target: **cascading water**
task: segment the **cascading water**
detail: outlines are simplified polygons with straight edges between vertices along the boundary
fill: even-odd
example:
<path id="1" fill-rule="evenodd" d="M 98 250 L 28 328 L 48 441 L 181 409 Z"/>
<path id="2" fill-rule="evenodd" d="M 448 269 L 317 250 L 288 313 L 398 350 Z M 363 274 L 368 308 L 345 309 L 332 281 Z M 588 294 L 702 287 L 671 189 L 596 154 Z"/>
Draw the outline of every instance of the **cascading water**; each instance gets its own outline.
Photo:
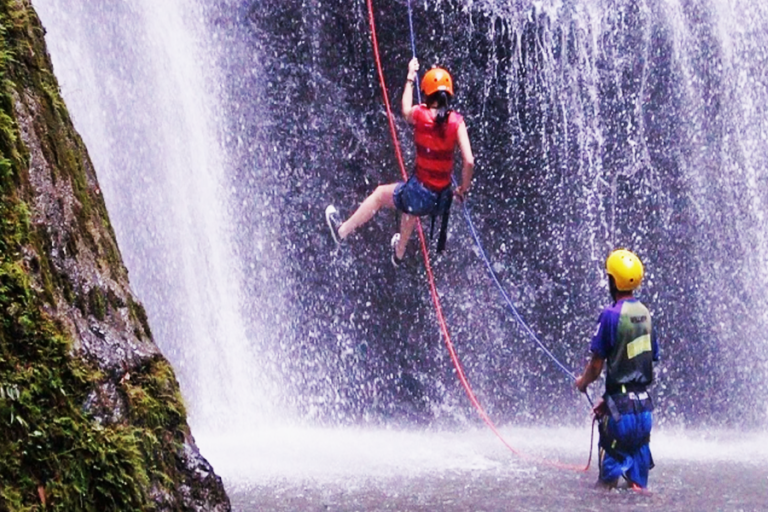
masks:
<path id="1" fill-rule="evenodd" d="M 210 54 L 200 36 L 200 11 L 193 3 L 169 1 L 159 2 L 102 3 L 42 0 L 34 3 L 48 32 L 47 39 L 63 94 L 99 172 L 99 178 L 132 283 L 149 313 L 156 341 L 175 367 L 189 404 L 191 424 L 204 428 L 230 424 L 233 409 L 250 420 L 269 407 L 264 386 L 257 378 L 253 358 L 254 345 L 249 346 L 240 309 L 242 271 L 235 257 L 225 176 L 226 156 L 219 145 L 219 109 Z"/>
<path id="2" fill-rule="evenodd" d="M 621 244 L 635 249 L 648 264 L 649 275 L 640 294 L 653 310 L 665 353 L 658 388 L 661 421 L 690 425 L 733 422 L 730 403 L 746 404 L 738 423 L 764 425 L 766 414 L 766 293 L 751 283 L 764 279 L 766 237 L 763 134 L 765 82 L 756 62 L 764 56 L 765 11 L 751 4 L 732 9 L 717 2 L 481 2 L 414 2 L 417 48 L 424 63 L 441 62 L 454 72 L 458 88 L 456 106 L 466 117 L 479 165 L 470 207 L 495 266 L 527 319 L 557 356 L 574 369 L 581 368 L 593 322 L 608 298 L 601 264 L 610 249 Z M 395 274 L 387 264 L 387 236 L 396 229 L 395 215 L 382 213 L 341 251 L 333 252 L 322 224 L 322 207 L 333 201 L 348 215 L 375 185 L 398 179 L 371 54 L 365 2 L 346 4 L 293 2 L 219 5 L 211 11 L 230 14 L 227 25 L 211 24 L 213 32 L 231 34 L 220 62 L 228 80 L 226 94 L 237 118 L 227 126 L 233 138 L 254 141 L 237 146 L 238 201 L 259 197 L 240 212 L 242 226 L 266 215 L 280 226 L 285 279 L 280 284 L 295 311 L 293 323 L 275 349 L 289 400 L 300 416 L 335 422 L 381 422 L 392 418 L 437 424 L 462 422 L 473 414 L 457 385 L 438 335 L 416 250 L 411 245 L 408 268 Z M 538 422 L 542 416 L 581 418 L 580 399 L 505 312 L 472 248 L 467 230 L 457 216 L 452 223 L 448 256 L 437 259 L 438 284 L 468 374 L 497 418 Z M 376 2 L 387 82 L 396 105 L 410 52 L 406 2 Z M 262 72 L 243 81 L 239 75 L 256 51 Z M 409 129 L 400 121 L 400 133 L 408 158 L 413 156 Z M 249 239 L 239 238 L 246 259 L 258 253 Z M 750 12 L 748 20 L 733 13 Z"/>
<path id="3" fill-rule="evenodd" d="M 477 503 L 526 504 L 520 497 L 563 482 L 562 475 L 515 463 L 485 432 L 384 434 L 375 428 L 423 424 L 435 428 L 476 425 L 476 418 L 455 378 L 437 329 L 419 257 L 412 241 L 403 270 L 390 268 L 387 241 L 396 228 L 396 215 L 383 211 L 338 251 L 331 245 L 321 212 L 332 201 L 347 215 L 376 185 L 398 179 L 372 57 L 365 2 L 286 0 L 179 0 L 97 3 L 80 0 L 36 0 L 64 96 L 94 161 L 131 279 L 149 314 L 156 341 L 177 370 L 196 432 L 259 426 L 256 432 L 201 444 L 245 504 L 259 496 L 278 494 L 266 508 L 281 508 L 280 492 L 301 494 L 304 477 L 339 486 L 351 474 L 389 483 L 354 483 L 354 508 L 370 508 L 380 494 L 408 509 L 418 502 L 392 496 L 391 488 L 427 495 L 445 508 L 466 509 Z M 469 206 L 495 269 L 531 327 L 562 362 L 580 372 L 596 317 L 608 298 L 601 264 L 609 249 L 621 244 L 637 251 L 650 271 L 640 293 L 654 314 L 663 356 L 655 389 L 658 427 L 720 427 L 766 429 L 768 388 L 768 227 L 764 211 L 768 208 L 768 79 L 763 71 L 768 55 L 768 8 L 754 2 L 619 0 L 614 1 L 414 0 L 417 50 L 423 66 L 438 62 L 452 70 L 457 86 L 456 108 L 465 116 L 479 165 Z M 469 379 L 486 409 L 515 442 L 579 462 L 588 434 L 567 432 L 548 445 L 550 431 L 520 425 L 583 424 L 589 412 L 584 401 L 506 313 L 459 215 L 452 216 L 447 252 L 433 261 L 447 320 Z M 707 471 L 707 460 L 727 458 L 704 440 L 655 437 L 653 444 L 674 463 L 659 475 L 685 482 L 730 480 L 733 490 L 705 495 L 700 503 L 686 495 L 684 485 L 651 480 L 664 508 L 674 503 L 750 507 L 751 492 L 765 485 L 759 471 L 738 482 L 740 461 L 761 453 L 757 442 L 731 445 L 732 469 L 719 475 Z M 406 0 L 374 0 L 387 85 L 397 106 L 410 52 Z M 303 504 L 335 503 L 345 492 L 312 487 Z M 550 495 L 532 503 L 540 508 L 593 506 L 601 499 L 560 501 Z M 414 156 L 408 126 L 397 120 L 407 162 Z M 275 419 L 329 427 L 310 436 Z M 450 503 L 439 501 L 455 484 L 470 490 Z M 497 488 L 499 480 L 516 479 L 519 492 Z M 492 489 L 501 501 L 492 500 L 474 487 Z M 290 482 L 273 487 L 263 482 L 278 478 Z"/>

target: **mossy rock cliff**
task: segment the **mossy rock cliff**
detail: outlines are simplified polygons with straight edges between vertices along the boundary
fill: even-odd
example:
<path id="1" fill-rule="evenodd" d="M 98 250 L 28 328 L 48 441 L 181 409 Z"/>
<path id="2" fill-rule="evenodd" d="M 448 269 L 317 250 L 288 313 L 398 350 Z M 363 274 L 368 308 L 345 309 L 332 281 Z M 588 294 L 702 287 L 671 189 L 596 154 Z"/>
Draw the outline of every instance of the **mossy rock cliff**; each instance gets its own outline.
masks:
<path id="1" fill-rule="evenodd" d="M 186 422 L 186 412 L 173 371 L 154 343 L 144 309 L 132 293 L 92 164 L 63 103 L 44 41 L 44 30 L 29 0 L 0 0 L 0 511 L 103 511 L 230 510 L 229 502 L 220 480 L 197 450 Z"/>

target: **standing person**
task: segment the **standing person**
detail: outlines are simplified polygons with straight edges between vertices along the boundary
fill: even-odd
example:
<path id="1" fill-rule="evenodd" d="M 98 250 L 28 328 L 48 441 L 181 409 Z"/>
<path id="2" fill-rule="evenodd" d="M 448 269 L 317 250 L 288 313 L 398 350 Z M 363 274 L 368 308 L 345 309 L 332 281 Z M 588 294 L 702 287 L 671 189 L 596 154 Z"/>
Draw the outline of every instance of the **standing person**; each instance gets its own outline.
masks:
<path id="1" fill-rule="evenodd" d="M 653 405 L 647 389 L 653 380 L 653 362 L 658 361 L 658 345 L 652 331 L 651 317 L 647 308 L 632 293 L 641 283 L 644 272 L 640 259 L 629 250 L 619 249 L 612 252 L 606 260 L 606 267 L 613 304 L 603 310 L 599 318 L 597 330 L 590 344 L 592 355 L 582 375 L 576 379 L 576 387 L 582 392 L 599 377 L 607 360 L 605 394 L 594 410 L 599 420 L 600 444 L 600 468 L 599 483 L 609 487 L 616 487 L 619 477 L 626 479 L 630 487 L 636 490 L 647 488 L 649 470 L 654 466 L 649 446 Z"/>
<path id="2" fill-rule="evenodd" d="M 350 218 L 342 223 L 335 207 L 330 204 L 326 209 L 326 218 L 334 240 L 337 244 L 348 237 L 353 231 L 370 220 L 381 207 L 395 208 L 402 212 L 399 232 L 392 237 L 391 244 L 393 251 L 391 261 L 398 268 L 404 256 L 407 243 L 419 216 L 430 215 L 434 218 L 442 214 L 438 251 L 444 249 L 449 208 L 454 195 L 463 200 L 470 188 L 474 169 L 474 160 L 465 123 L 461 115 L 450 109 L 449 102 L 454 93 L 451 75 L 446 70 L 434 67 L 424 75 L 420 85 L 426 96 L 426 103 L 413 106 L 413 84 L 419 68 L 418 60 L 414 58 L 409 62 L 407 78 L 402 97 L 402 113 L 406 120 L 413 125 L 416 149 L 415 172 L 407 181 L 378 186 L 372 194 L 368 196 Z M 452 192 L 451 181 L 456 146 L 460 149 L 463 161 L 461 185 Z"/>

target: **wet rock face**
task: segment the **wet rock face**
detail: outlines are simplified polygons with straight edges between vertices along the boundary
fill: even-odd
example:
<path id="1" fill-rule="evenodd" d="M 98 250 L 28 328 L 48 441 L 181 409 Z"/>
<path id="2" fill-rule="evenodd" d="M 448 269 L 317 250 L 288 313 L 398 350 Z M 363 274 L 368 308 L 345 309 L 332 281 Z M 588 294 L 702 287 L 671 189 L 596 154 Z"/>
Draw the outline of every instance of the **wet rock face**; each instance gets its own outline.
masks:
<path id="1" fill-rule="evenodd" d="M 63 289 L 52 289 L 56 302 L 49 311 L 65 325 L 77 348 L 96 361 L 99 368 L 115 373 L 159 353 L 146 326 L 141 324 L 136 314 L 141 307 L 131 293 L 127 272 L 120 262 L 119 254 L 100 193 L 95 173 L 80 139 L 66 140 L 67 134 L 57 129 L 50 134 L 37 96 L 28 91 L 15 97 L 14 107 L 22 141 L 30 153 L 28 172 L 32 205 L 32 223 L 44 231 L 50 248 L 45 256 Z M 56 161 L 50 162 L 57 151 L 66 151 L 73 160 L 74 172 L 81 171 L 84 177 L 63 174 Z M 78 197 L 75 180 L 81 180 L 85 186 Z"/>
<path id="2" fill-rule="evenodd" d="M 185 442 L 183 446 L 183 454 L 179 459 L 188 472 L 186 480 L 179 483 L 174 494 L 167 489 L 154 484 L 148 493 L 152 501 L 159 510 L 196 510 L 210 512 L 227 512 L 231 510 L 228 497 L 225 493 L 220 480 L 215 474 L 212 467 L 200 453 L 194 442 Z"/>
<path id="3" fill-rule="evenodd" d="M 230 510 L 228 498 L 224 492 L 220 478 L 214 473 L 214 469 L 200 453 L 194 442 L 185 442 L 183 455 L 181 459 L 186 467 L 191 471 L 190 478 L 180 486 L 179 490 L 183 498 L 183 503 L 193 505 L 196 510 L 209 510 L 213 512 L 224 512 Z"/>
<path id="4" fill-rule="evenodd" d="M 146 313 L 132 292 L 99 188 L 97 177 L 82 141 L 74 130 L 57 85 L 43 39 L 44 30 L 28 0 L 19 0 L 0 4 L 0 19 L 3 25 L 2 100 L 2 176 L 0 184 L 0 201 L 4 222 L 0 234 L 0 297 L 3 319 L 0 335 L 0 420 L 0 510 L 15 510 L 46 503 L 76 511 L 85 496 L 93 510 L 231 510 L 221 481 L 197 449 L 186 422 L 186 414 L 173 371 L 155 346 Z"/>

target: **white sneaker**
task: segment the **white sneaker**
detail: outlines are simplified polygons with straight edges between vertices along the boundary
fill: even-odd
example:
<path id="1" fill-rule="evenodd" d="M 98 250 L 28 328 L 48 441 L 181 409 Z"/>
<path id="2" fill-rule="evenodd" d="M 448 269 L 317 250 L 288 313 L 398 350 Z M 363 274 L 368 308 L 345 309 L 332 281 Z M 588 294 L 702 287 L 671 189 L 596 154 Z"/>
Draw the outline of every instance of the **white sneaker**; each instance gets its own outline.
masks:
<path id="1" fill-rule="evenodd" d="M 326 221 L 330 229 L 332 237 L 334 241 L 338 246 L 342 241 L 338 231 L 342 223 L 340 219 L 339 215 L 334 205 L 328 205 L 325 212 Z"/>
<path id="2" fill-rule="evenodd" d="M 396 254 L 396 248 L 400 240 L 400 235 L 401 234 L 397 233 L 392 236 L 391 242 L 392 251 L 391 262 L 395 268 L 399 268 L 402 263 L 402 259 L 398 258 Z"/>

